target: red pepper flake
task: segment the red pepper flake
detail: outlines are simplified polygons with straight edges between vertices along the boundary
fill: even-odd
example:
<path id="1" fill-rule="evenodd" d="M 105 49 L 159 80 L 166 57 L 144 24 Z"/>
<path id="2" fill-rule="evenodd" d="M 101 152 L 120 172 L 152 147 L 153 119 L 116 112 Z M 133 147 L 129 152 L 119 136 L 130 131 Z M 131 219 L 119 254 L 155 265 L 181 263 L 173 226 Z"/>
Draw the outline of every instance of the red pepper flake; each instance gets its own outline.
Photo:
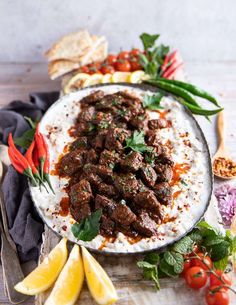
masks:
<path id="1" fill-rule="evenodd" d="M 65 225 L 63 225 L 62 228 L 63 231 L 67 231 L 67 226 Z"/>

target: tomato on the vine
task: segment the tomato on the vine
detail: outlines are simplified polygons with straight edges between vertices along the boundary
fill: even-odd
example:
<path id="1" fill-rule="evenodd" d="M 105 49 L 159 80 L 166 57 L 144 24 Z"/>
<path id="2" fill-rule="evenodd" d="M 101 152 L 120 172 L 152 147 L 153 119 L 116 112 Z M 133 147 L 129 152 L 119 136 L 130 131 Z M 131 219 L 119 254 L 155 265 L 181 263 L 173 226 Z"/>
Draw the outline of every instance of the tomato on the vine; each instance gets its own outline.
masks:
<path id="1" fill-rule="evenodd" d="M 81 68 L 81 72 L 84 73 L 85 73 L 89 74 L 90 72 L 90 70 L 88 66 L 82 66 Z"/>
<path id="2" fill-rule="evenodd" d="M 117 61 L 116 65 L 116 69 L 119 71 L 124 72 L 130 72 L 131 70 L 131 65 L 129 61 L 127 60 L 119 60 L 121 61 Z"/>
<path id="3" fill-rule="evenodd" d="M 232 284 L 232 279 L 230 275 L 226 273 L 225 273 L 221 270 L 215 270 L 215 272 L 222 280 L 222 281 L 219 280 L 215 275 L 211 273 L 210 276 L 210 286 L 219 286 L 224 284 L 221 282 L 223 281 L 226 285 L 231 286 Z M 228 291 L 228 288 L 227 287 L 223 287 L 226 288 Z"/>
<path id="4" fill-rule="evenodd" d="M 204 269 L 204 270 L 208 270 L 212 268 L 213 266 L 213 264 L 211 258 L 203 253 L 199 253 L 201 252 L 197 253 L 197 256 L 199 257 L 193 258 L 191 260 L 191 265 L 194 266 L 198 266 Z"/>
<path id="5" fill-rule="evenodd" d="M 112 74 L 116 71 L 115 70 L 113 66 L 109 65 L 106 65 L 102 66 L 100 70 L 102 73 L 103 74 L 108 74 L 106 73 Z"/>
<path id="6" fill-rule="evenodd" d="M 188 269 L 185 273 L 184 277 L 186 282 L 188 286 L 194 289 L 198 289 L 204 287 L 206 284 L 208 278 L 206 272 L 203 268 L 196 266 Z"/>
<path id="7" fill-rule="evenodd" d="M 125 60 L 130 58 L 130 53 L 126 51 L 121 51 L 118 55 L 118 59 L 121 60 Z"/>
<path id="8" fill-rule="evenodd" d="M 207 305 L 228 305 L 229 303 L 229 296 L 226 290 L 225 289 L 218 286 L 211 286 L 207 291 L 205 298 Z"/>
<path id="9" fill-rule="evenodd" d="M 131 56 L 138 57 L 138 56 L 141 52 L 139 49 L 135 48 L 133 48 L 130 52 Z"/>
<path id="10" fill-rule="evenodd" d="M 190 259 L 185 259 L 183 266 L 183 270 L 181 274 L 183 276 L 184 276 L 186 272 L 191 266 L 191 264 Z"/>
<path id="11" fill-rule="evenodd" d="M 117 60 L 117 56 L 112 54 L 109 54 L 106 59 L 106 61 L 109 65 L 113 66 L 116 62 Z"/>
<path id="12" fill-rule="evenodd" d="M 138 60 L 136 59 L 132 59 L 131 61 L 130 59 L 131 71 L 133 71 L 142 70 L 143 68 L 140 64 Z"/>

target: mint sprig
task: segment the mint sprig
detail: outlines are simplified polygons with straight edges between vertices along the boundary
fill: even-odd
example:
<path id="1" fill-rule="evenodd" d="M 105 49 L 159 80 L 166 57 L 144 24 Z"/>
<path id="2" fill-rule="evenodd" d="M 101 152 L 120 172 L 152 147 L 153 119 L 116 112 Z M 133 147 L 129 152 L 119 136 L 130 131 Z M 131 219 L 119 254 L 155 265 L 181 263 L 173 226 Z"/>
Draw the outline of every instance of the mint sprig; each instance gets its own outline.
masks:
<path id="1" fill-rule="evenodd" d="M 153 95 L 150 95 L 146 94 L 143 98 L 143 107 L 148 109 L 153 110 L 163 109 L 162 105 L 161 107 L 160 104 L 161 100 L 163 96 L 161 93 L 157 93 Z"/>

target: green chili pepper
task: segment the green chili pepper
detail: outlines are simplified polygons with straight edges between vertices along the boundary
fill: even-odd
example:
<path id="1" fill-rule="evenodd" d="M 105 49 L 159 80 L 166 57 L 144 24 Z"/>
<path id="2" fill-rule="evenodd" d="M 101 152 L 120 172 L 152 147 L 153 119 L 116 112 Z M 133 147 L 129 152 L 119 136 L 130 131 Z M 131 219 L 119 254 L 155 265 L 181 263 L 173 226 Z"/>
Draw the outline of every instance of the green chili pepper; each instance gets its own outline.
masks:
<path id="1" fill-rule="evenodd" d="M 149 84 L 157 86 L 157 87 L 173 94 L 183 98 L 185 100 L 190 104 L 200 107 L 200 106 L 189 92 L 184 89 L 179 87 L 172 84 L 169 84 L 162 81 L 156 80 L 148 80 L 144 82 Z"/>
<path id="2" fill-rule="evenodd" d="M 208 100 L 218 107 L 220 108 L 220 106 L 217 101 L 212 95 L 205 91 L 191 84 L 176 80 L 171 80 L 163 78 L 157 78 L 160 80 L 166 83 L 172 84 L 182 88 L 191 93 L 195 95 L 196 96 L 198 96 Z"/>
<path id="3" fill-rule="evenodd" d="M 180 101 L 179 99 L 180 103 L 181 103 L 187 107 L 192 113 L 199 115 L 210 116 L 216 114 L 221 111 L 223 110 L 223 108 L 219 108 L 215 110 L 211 110 L 200 108 L 189 103 L 184 101 L 184 100 L 181 99 Z"/>

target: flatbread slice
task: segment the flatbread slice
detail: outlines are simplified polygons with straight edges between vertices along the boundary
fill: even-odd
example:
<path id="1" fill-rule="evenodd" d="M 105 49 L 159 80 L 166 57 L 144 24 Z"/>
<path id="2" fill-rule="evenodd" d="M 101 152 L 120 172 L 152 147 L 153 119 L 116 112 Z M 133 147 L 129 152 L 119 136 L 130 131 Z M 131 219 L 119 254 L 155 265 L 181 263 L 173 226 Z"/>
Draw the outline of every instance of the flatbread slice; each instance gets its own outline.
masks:
<path id="1" fill-rule="evenodd" d="M 83 54 L 89 49 L 93 42 L 93 41 L 88 31 L 84 30 L 78 32 L 72 33 L 63 37 L 52 46 L 45 54 L 49 61 L 64 59 L 78 58 Z"/>
<path id="2" fill-rule="evenodd" d="M 80 68 L 80 63 L 73 62 L 69 60 L 56 60 L 48 63 L 48 73 L 51 79 L 53 80 L 76 69 Z"/>

